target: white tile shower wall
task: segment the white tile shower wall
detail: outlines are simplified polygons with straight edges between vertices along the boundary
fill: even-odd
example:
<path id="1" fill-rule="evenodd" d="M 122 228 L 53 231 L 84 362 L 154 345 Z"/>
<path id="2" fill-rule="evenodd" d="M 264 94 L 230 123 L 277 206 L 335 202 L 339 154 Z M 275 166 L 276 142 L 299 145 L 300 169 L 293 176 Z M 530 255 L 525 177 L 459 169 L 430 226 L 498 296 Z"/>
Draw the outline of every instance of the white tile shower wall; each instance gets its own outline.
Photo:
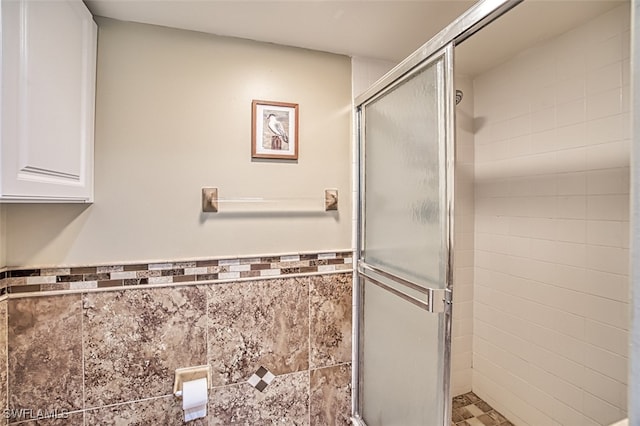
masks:
<path id="1" fill-rule="evenodd" d="M 473 88 L 471 78 L 458 74 L 455 79 L 455 87 L 463 92 L 463 99 L 456 108 L 456 156 L 454 245 L 455 245 L 453 294 L 454 300 L 452 332 L 452 362 L 451 391 L 454 396 L 472 391 L 473 296 L 474 224 L 474 144 L 473 129 L 474 123 L 473 102 Z"/>
<path id="2" fill-rule="evenodd" d="M 628 296 L 630 115 L 629 4 L 619 7 L 563 35 L 520 53 L 517 57 L 474 79 L 475 147 L 475 256 L 473 368 L 473 391 L 515 423 L 526 425 L 607 425 L 626 416 L 629 312 Z"/>

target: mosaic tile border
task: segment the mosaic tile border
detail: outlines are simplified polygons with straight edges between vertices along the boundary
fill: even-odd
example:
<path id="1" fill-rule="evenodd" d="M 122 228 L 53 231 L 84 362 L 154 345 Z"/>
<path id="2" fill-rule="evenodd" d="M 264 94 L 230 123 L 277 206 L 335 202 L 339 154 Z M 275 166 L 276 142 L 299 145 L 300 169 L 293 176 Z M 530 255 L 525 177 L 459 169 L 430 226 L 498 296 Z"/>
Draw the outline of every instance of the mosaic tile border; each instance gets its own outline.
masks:
<path id="1" fill-rule="evenodd" d="M 273 256 L 222 258 L 187 261 L 174 261 L 147 263 L 51 268 L 23 269 L 10 269 L 0 272 L 0 297 L 7 295 L 55 291 L 64 291 L 75 292 L 85 290 L 108 289 L 146 285 L 164 285 L 211 282 L 227 280 L 253 278 L 270 278 L 304 274 L 347 272 L 353 269 L 353 251 L 348 251 L 312 253 Z"/>

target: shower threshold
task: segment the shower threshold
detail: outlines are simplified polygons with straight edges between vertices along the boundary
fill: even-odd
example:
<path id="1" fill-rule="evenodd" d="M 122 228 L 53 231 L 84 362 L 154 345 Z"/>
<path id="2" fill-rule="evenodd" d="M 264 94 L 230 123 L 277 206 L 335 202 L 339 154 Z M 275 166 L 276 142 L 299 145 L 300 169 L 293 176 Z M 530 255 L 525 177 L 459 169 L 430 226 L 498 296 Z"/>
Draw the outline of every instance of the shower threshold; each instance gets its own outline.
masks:
<path id="1" fill-rule="evenodd" d="M 452 403 L 452 421 L 451 426 L 514 426 L 511 422 L 472 392 L 460 395 L 454 397 Z"/>

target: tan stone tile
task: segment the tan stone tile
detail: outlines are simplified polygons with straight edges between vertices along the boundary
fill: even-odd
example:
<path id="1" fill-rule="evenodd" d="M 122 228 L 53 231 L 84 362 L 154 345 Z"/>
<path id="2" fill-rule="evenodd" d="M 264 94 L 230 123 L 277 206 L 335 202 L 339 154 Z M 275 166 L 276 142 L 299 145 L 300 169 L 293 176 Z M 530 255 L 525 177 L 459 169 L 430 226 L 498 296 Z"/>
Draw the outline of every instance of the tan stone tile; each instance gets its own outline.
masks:
<path id="1" fill-rule="evenodd" d="M 452 420 L 456 423 L 472 418 L 474 416 L 464 407 L 460 407 L 458 408 L 454 408 L 452 412 Z"/>
<path id="2" fill-rule="evenodd" d="M 471 402 L 469 403 L 474 403 L 478 401 L 483 401 L 473 392 L 469 392 L 464 396 Z"/>
<path id="3" fill-rule="evenodd" d="M 69 275 L 71 270 L 70 268 L 44 268 L 40 270 L 40 275 L 44 276 L 51 275 L 55 276 L 60 275 Z"/>
<path id="4" fill-rule="evenodd" d="M 240 282 L 213 285 L 209 287 L 208 308 L 208 343 L 209 363 L 212 367 L 212 383 L 216 386 L 246 381 L 260 366 L 264 366 L 274 374 L 279 375 L 308 369 L 309 325 L 308 278 L 288 278 L 268 280 Z"/>
<path id="5" fill-rule="evenodd" d="M 196 267 L 201 267 L 214 266 L 218 265 L 218 260 L 198 260 L 200 261 L 196 261 Z"/>
<path id="6" fill-rule="evenodd" d="M 97 273 L 97 267 L 72 267 L 74 268 L 70 268 L 70 274 L 83 274 L 81 275 L 89 274 L 93 274 Z"/>
<path id="7" fill-rule="evenodd" d="M 104 407 L 92 410 L 86 411 L 86 425 L 113 426 L 128 425 L 145 426 L 150 425 L 175 426 L 184 425 L 184 416 L 182 408 L 182 399 L 171 396 L 149 400 L 127 403 L 109 407 Z M 194 420 L 188 423 L 189 426 L 208 426 L 207 418 Z"/>
<path id="8" fill-rule="evenodd" d="M 351 363 L 318 369 L 310 371 L 310 425 L 350 425 L 351 409 Z"/>
<path id="9" fill-rule="evenodd" d="M 466 421 L 469 426 L 487 426 L 481 422 L 478 418 L 473 417 L 466 420 Z"/>
<path id="10" fill-rule="evenodd" d="M 270 424 L 297 425 L 309 425 L 309 375 L 307 371 L 275 377 L 272 382 L 262 393 L 246 383 L 240 383 L 235 385 L 216 388 L 210 391 L 208 420 L 210 425 L 265 425 Z"/>
<path id="11" fill-rule="evenodd" d="M 128 265 L 123 265 L 123 271 L 140 271 L 147 270 L 148 268 L 148 264 L 130 264 Z"/>
<path id="12" fill-rule="evenodd" d="M 7 325 L 7 300 L 5 300 L 0 302 L 0 413 L 7 408 L 8 395 L 7 382 L 8 371 L 7 368 L 7 362 L 5 362 L 7 358 L 7 332 L 8 334 Z"/>
<path id="13" fill-rule="evenodd" d="M 453 409 L 464 407 L 472 403 L 469 400 L 466 395 L 459 395 L 454 397 L 453 398 L 452 405 Z"/>
<path id="14" fill-rule="evenodd" d="M 57 296 L 8 300 L 8 388 L 12 391 L 9 400 L 9 407 L 15 409 L 52 410 L 78 410 L 83 408 L 81 302 L 80 295 Z"/>
<path id="15" fill-rule="evenodd" d="M 161 271 L 159 270 L 138 270 L 140 271 L 136 271 L 136 277 L 139 278 L 145 278 L 160 277 L 161 275 Z"/>
<path id="16" fill-rule="evenodd" d="M 479 421 L 485 426 L 496 426 L 500 423 L 497 423 L 494 419 L 490 417 L 486 414 L 483 414 L 475 418 Z"/>
<path id="17" fill-rule="evenodd" d="M 493 410 L 493 408 L 488 404 L 484 401 L 478 401 L 473 404 L 476 406 L 485 413 L 486 413 Z"/>
<path id="18" fill-rule="evenodd" d="M 27 277 L 18 277 L 14 278 L 9 278 L 5 279 L 5 283 L 7 287 L 26 285 L 27 281 Z"/>
<path id="19" fill-rule="evenodd" d="M 276 269 L 291 268 L 298 268 L 302 267 L 309 266 L 309 261 L 288 261 L 286 262 L 275 262 L 272 264 L 270 264 L 270 268 Z"/>
<path id="20" fill-rule="evenodd" d="M 484 412 L 474 404 L 472 404 L 465 407 L 474 417 L 477 417 L 484 414 Z"/>
<path id="21" fill-rule="evenodd" d="M 335 274 L 310 277 L 310 339 L 311 345 L 310 368 L 318 368 L 351 361 L 352 305 L 352 274 Z"/>
<path id="22" fill-rule="evenodd" d="M 492 419 L 497 426 L 497 424 L 501 424 L 504 422 L 508 420 L 498 412 L 494 410 L 490 411 L 485 414 L 488 418 Z M 490 423 L 486 423 L 484 424 L 488 424 Z"/>
<path id="23" fill-rule="evenodd" d="M 86 407 L 92 407 L 172 394 L 175 368 L 206 364 L 206 296 L 202 288 L 195 287 L 144 289 L 99 293 L 84 294 L 84 324 Z"/>
<path id="24" fill-rule="evenodd" d="M 96 272 L 99 273 L 124 272 L 124 266 L 122 265 L 107 265 L 105 266 L 99 266 L 96 268 Z"/>

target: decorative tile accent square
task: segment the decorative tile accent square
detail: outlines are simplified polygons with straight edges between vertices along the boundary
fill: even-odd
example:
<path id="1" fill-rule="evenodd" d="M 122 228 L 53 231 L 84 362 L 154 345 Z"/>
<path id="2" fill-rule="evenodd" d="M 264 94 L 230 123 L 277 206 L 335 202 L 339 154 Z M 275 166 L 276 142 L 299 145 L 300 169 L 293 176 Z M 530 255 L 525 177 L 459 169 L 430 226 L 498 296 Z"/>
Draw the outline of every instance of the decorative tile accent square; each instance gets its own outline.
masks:
<path id="1" fill-rule="evenodd" d="M 217 386 L 245 382 L 255 371 L 256 366 L 267 365 L 274 375 L 278 376 L 294 372 L 308 370 L 309 364 L 309 278 L 294 278 L 228 283 L 208 286 L 208 345 L 209 363 L 212 369 L 212 385 Z"/>
<path id="2" fill-rule="evenodd" d="M 262 426 L 271 425 L 309 425 L 309 389 L 310 383 L 308 370 L 279 376 L 262 392 L 257 392 L 243 382 L 238 384 L 212 388 L 209 396 L 208 413 L 208 425 L 233 426 L 258 425 Z M 144 423 L 156 425 L 161 423 Z"/>
<path id="3" fill-rule="evenodd" d="M 266 388 L 267 386 L 271 384 L 271 383 L 275 377 L 274 374 L 264 367 L 261 366 L 248 380 L 248 383 L 262 393 Z"/>
<path id="4" fill-rule="evenodd" d="M 472 392 L 454 397 L 452 405 L 452 421 L 451 426 L 512 426 L 514 425 L 488 404 Z"/>
<path id="5" fill-rule="evenodd" d="M 172 394 L 174 369 L 187 365 L 202 365 L 206 363 L 206 290 L 196 286 L 177 288 L 142 289 L 104 293 L 88 293 L 83 296 L 83 316 L 78 315 L 78 320 L 82 319 L 82 332 L 78 340 L 84 343 L 85 408 L 90 408 Z"/>

